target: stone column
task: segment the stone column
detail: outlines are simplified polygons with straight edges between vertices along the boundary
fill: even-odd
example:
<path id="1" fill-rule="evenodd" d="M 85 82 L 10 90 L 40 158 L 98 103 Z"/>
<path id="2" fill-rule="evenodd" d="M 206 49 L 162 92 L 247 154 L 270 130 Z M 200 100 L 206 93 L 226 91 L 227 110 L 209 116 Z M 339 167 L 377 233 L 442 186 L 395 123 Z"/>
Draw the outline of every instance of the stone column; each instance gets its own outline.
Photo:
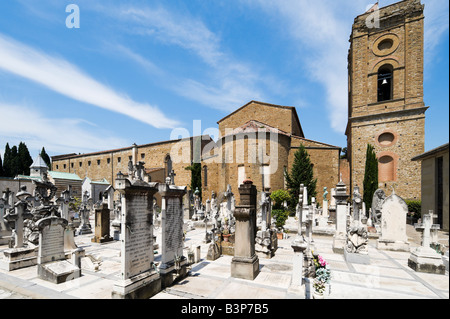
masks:
<path id="1" fill-rule="evenodd" d="M 110 211 L 106 202 L 102 202 L 99 207 L 95 209 L 95 236 L 91 240 L 92 242 L 99 243 L 103 243 L 108 242 L 114 239 L 110 236 Z"/>
<path id="2" fill-rule="evenodd" d="M 336 186 L 334 198 L 336 203 L 336 232 L 333 239 L 333 251 L 336 253 L 344 254 L 344 248 L 346 243 L 347 223 L 347 203 L 346 201 L 349 196 L 346 191 L 347 189 L 345 183 L 341 180 Z"/>
<path id="3" fill-rule="evenodd" d="M 241 204 L 236 207 L 234 214 L 236 221 L 235 244 L 234 257 L 231 264 L 231 276 L 237 278 L 252 280 L 254 280 L 259 273 L 259 259 L 255 251 L 256 211 L 256 199 L 257 191 L 251 180 L 245 180 L 243 184 L 239 188 Z"/>

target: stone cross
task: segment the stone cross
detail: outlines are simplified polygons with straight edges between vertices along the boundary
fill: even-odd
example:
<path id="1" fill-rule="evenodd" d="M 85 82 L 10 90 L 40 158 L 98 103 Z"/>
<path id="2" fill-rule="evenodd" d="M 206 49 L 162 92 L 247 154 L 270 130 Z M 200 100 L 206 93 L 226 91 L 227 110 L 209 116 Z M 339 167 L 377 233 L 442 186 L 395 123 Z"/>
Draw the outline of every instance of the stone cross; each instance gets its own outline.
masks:
<path id="1" fill-rule="evenodd" d="M 26 186 L 22 186 L 21 190 L 16 196 L 19 200 L 14 206 L 14 213 L 10 212 L 4 215 L 4 219 L 8 221 L 14 221 L 15 225 L 13 233 L 14 241 L 14 248 L 22 248 L 24 244 L 24 219 L 30 219 L 34 216 L 27 210 L 28 203 L 26 199 L 32 196 L 26 190 Z"/>
<path id="2" fill-rule="evenodd" d="M 414 226 L 416 231 L 421 231 L 422 233 L 422 246 L 425 247 L 430 247 L 431 241 L 431 232 L 432 228 L 437 228 L 435 227 L 440 225 L 434 225 L 433 223 L 433 219 L 434 215 L 432 210 L 430 210 L 428 214 L 424 214 L 422 218 L 422 223 L 418 224 L 417 222 Z"/>

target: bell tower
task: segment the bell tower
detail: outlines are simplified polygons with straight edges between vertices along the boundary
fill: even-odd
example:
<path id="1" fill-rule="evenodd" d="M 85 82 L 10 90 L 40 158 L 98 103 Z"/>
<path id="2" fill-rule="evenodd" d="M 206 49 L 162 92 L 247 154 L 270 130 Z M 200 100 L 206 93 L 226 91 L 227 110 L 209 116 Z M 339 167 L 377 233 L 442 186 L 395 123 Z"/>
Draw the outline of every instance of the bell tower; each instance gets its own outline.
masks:
<path id="1" fill-rule="evenodd" d="M 356 17 L 352 29 L 348 59 L 348 87 L 349 103 L 348 107 L 347 142 L 348 158 L 350 166 L 351 193 L 355 184 L 362 188 L 364 176 L 367 144 L 374 145 L 378 160 L 379 186 L 389 195 L 394 187 L 397 194 L 405 199 L 419 199 L 421 195 L 420 165 L 412 162 L 411 158 L 424 152 L 425 118 L 426 107 L 423 98 L 424 22 L 424 7 L 419 0 L 404 0 L 379 9 L 377 4 L 365 13 Z"/>

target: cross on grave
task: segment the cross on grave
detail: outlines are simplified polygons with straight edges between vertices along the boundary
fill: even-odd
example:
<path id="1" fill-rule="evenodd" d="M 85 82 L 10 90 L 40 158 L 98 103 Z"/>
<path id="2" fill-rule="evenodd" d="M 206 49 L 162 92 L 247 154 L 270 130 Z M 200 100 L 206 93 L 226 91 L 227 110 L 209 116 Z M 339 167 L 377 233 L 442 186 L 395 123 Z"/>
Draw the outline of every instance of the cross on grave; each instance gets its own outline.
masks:
<path id="1" fill-rule="evenodd" d="M 11 211 L 4 215 L 4 219 L 8 221 L 13 221 L 15 224 L 14 230 L 12 234 L 14 238 L 14 248 L 19 248 L 23 247 L 24 240 L 23 236 L 24 232 L 24 219 L 31 219 L 33 216 L 27 209 L 28 204 L 27 199 L 32 197 L 32 195 L 26 191 L 26 186 L 22 186 L 20 192 L 16 196 L 19 200 L 14 206 L 14 212 Z"/>
<path id="2" fill-rule="evenodd" d="M 425 247 L 430 247 L 431 239 L 431 230 L 437 228 L 435 227 L 439 228 L 439 225 L 433 224 L 433 219 L 435 215 L 431 209 L 428 214 L 424 214 L 423 216 L 422 223 L 416 223 L 414 226 L 416 231 L 418 231 L 422 232 L 422 246 Z"/>
<path id="3" fill-rule="evenodd" d="M 7 189 L 3 191 L 3 198 L 5 201 L 7 206 L 8 204 L 9 208 L 13 203 L 12 202 L 12 198 L 10 198 L 10 197 L 12 193 L 9 188 L 5 188 Z"/>

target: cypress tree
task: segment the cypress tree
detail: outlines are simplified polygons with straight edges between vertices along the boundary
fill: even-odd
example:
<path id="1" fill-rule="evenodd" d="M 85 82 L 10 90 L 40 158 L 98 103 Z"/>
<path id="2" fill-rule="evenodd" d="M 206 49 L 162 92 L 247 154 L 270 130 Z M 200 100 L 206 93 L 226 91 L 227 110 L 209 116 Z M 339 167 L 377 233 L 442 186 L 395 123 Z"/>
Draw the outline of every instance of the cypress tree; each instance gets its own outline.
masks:
<path id="1" fill-rule="evenodd" d="M 11 150 L 9 146 L 9 143 L 7 143 L 5 147 L 4 157 L 3 168 L 3 173 L 5 177 L 11 177 Z"/>
<path id="2" fill-rule="evenodd" d="M 33 161 L 33 160 L 25 143 L 21 142 L 19 143 L 18 152 L 18 172 L 17 174 L 29 175 L 30 173 L 30 166 L 32 165 Z"/>
<path id="3" fill-rule="evenodd" d="M 372 145 L 368 144 L 367 147 L 366 155 L 365 172 L 363 184 L 363 201 L 366 206 L 366 212 L 368 212 L 371 207 L 373 195 L 378 187 L 378 162 L 374 148 Z"/>
<path id="4" fill-rule="evenodd" d="M 307 188 L 308 198 L 308 202 L 310 203 L 312 197 L 316 197 L 316 188 L 317 180 L 314 176 L 313 171 L 313 166 L 311 162 L 310 157 L 305 148 L 303 144 L 301 144 L 298 150 L 295 152 L 293 165 L 290 174 L 285 170 L 286 183 L 288 188 L 291 195 L 291 207 L 295 207 L 298 202 L 299 190 L 301 183 Z"/>
<path id="5" fill-rule="evenodd" d="M 51 170 L 51 161 L 49 156 L 46 152 L 44 147 L 43 147 L 40 154 L 41 157 L 44 161 L 48 167 L 49 170 Z"/>
<path id="6" fill-rule="evenodd" d="M 201 163 L 192 163 L 192 164 L 184 169 L 189 170 L 191 170 L 191 183 L 190 187 L 192 191 L 195 191 L 198 187 L 200 199 L 202 196 L 202 188 L 201 169 Z"/>
<path id="7" fill-rule="evenodd" d="M 4 176 L 4 172 L 3 167 L 2 158 L 0 154 L 0 177 L 3 177 Z"/>
<path id="8" fill-rule="evenodd" d="M 9 160 L 9 177 L 14 177 L 19 174 L 20 166 L 18 155 L 18 151 L 17 146 L 14 145 L 11 149 L 10 151 Z"/>

